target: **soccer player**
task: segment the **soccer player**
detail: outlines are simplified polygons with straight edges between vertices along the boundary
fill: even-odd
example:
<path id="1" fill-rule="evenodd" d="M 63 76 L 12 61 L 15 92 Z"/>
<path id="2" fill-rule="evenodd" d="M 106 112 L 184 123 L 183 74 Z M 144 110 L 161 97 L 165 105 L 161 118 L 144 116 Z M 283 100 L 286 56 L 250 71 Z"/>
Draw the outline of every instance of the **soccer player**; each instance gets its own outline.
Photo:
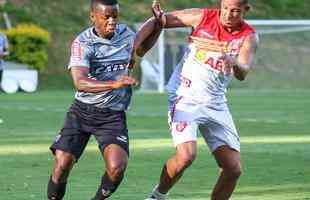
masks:
<path id="1" fill-rule="evenodd" d="M 74 41 L 72 45 L 70 61 L 68 66 L 76 89 L 75 99 L 66 115 L 64 125 L 56 139 L 50 148 L 55 157 L 54 166 L 48 184 L 47 195 L 49 200 L 62 200 L 65 194 L 67 181 L 70 172 L 74 165 L 79 159 L 83 152 L 91 135 L 94 135 L 97 141 L 105 162 L 105 171 L 102 177 L 100 185 L 95 195 L 92 200 L 102 200 L 107 198 L 117 189 L 123 178 L 125 170 L 127 166 L 129 150 L 129 142 L 125 111 L 129 104 L 132 93 L 131 86 L 136 83 L 135 79 L 129 76 L 129 68 L 133 63 L 133 59 L 135 55 L 142 56 L 153 46 L 159 34 L 161 29 L 156 27 L 161 25 L 156 19 L 150 19 L 140 30 L 137 35 L 133 32 L 124 24 L 118 23 L 119 6 L 117 0 L 91 0 L 91 7 L 90 16 L 93 26 L 82 32 Z"/>
<path id="2" fill-rule="evenodd" d="M 159 184 L 155 186 L 148 200 L 163 200 L 167 198 L 167 193 L 181 177 L 184 172 L 192 163 L 196 157 L 197 145 L 197 128 L 200 131 L 211 151 L 221 171 L 212 193 L 211 200 L 226 200 L 230 198 L 241 174 L 240 151 L 239 137 L 227 104 L 225 93 L 230 81 L 234 77 L 241 81 L 245 79 L 253 63 L 253 59 L 258 43 L 258 39 L 254 29 L 243 20 L 244 16 L 250 8 L 247 0 L 222 0 L 220 9 L 189 9 L 163 13 L 158 2 L 155 16 L 159 18 L 164 28 L 188 27 L 192 28 L 189 44 L 186 53 L 170 79 L 168 84 L 169 108 L 171 115 L 171 133 L 176 150 L 175 154 L 165 163 L 160 177 Z"/>

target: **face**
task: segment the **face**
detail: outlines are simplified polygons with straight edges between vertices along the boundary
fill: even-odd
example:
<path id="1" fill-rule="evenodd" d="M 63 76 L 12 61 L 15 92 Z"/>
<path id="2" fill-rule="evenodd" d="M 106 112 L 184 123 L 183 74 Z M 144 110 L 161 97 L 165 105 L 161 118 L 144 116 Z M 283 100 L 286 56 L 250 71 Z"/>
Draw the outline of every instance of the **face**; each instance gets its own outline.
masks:
<path id="1" fill-rule="evenodd" d="M 225 27 L 233 29 L 238 28 L 239 28 L 240 24 L 242 21 L 246 12 L 248 11 L 249 7 L 247 4 L 243 4 L 241 0 L 222 0 L 221 7 L 221 11 L 220 18 L 221 22 Z"/>
<path id="2" fill-rule="evenodd" d="M 99 35 L 100 36 L 104 38 L 110 38 L 113 36 L 116 29 L 116 26 L 118 22 L 119 6 L 117 5 L 105 5 L 99 4 L 91 11 L 90 16 L 91 20 L 96 30 Z"/>

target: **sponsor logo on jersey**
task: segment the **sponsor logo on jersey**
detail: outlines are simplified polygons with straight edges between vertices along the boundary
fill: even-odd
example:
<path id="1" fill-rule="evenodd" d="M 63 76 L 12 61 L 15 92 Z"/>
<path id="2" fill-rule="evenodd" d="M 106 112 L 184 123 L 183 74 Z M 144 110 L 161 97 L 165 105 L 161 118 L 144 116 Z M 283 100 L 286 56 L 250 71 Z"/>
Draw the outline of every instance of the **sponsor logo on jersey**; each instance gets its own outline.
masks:
<path id="1" fill-rule="evenodd" d="M 127 68 L 127 64 L 129 63 L 114 63 L 116 64 L 109 63 L 111 64 L 107 64 L 97 68 L 95 72 L 96 72 L 96 74 L 111 72 L 125 70 Z"/>

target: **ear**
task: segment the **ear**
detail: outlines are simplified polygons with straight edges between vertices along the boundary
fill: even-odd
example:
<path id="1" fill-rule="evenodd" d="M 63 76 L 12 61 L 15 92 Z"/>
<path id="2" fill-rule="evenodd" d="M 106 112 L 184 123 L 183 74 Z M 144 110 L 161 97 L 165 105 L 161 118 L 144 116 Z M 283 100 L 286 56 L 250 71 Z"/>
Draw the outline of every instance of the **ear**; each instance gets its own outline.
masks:
<path id="1" fill-rule="evenodd" d="M 251 8 L 252 7 L 248 4 L 246 5 L 245 6 L 245 11 L 248 12 Z"/>
<path id="2" fill-rule="evenodd" d="M 90 19 L 93 24 L 95 20 L 94 17 L 94 13 L 92 12 L 90 12 Z"/>

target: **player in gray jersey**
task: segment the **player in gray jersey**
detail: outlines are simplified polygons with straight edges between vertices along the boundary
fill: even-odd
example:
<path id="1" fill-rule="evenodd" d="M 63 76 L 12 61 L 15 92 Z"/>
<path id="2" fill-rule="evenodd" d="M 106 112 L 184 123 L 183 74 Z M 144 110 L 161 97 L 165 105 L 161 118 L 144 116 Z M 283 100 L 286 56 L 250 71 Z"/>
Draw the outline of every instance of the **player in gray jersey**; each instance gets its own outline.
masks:
<path id="1" fill-rule="evenodd" d="M 98 189 L 92 200 L 102 200 L 107 198 L 114 192 L 122 181 L 128 160 L 129 150 L 129 142 L 125 111 L 129 105 L 132 93 L 131 86 L 136 83 L 135 79 L 129 76 L 129 68 L 133 67 L 135 55 L 142 56 L 152 47 L 161 32 L 159 20 L 151 19 L 143 25 L 139 32 L 136 35 L 127 25 L 118 23 L 119 6 L 116 0 L 91 0 L 91 9 L 90 16 L 93 26 L 85 30 L 76 38 L 72 44 L 70 61 L 68 67 L 72 77 L 76 91 L 75 99 L 67 113 L 63 127 L 50 148 L 55 156 L 55 161 L 51 176 L 48 185 L 47 195 L 49 200 L 62 200 L 65 194 L 67 179 L 71 170 L 82 154 L 86 146 L 91 135 L 94 135 L 97 141 L 105 162 L 105 171 Z"/>

